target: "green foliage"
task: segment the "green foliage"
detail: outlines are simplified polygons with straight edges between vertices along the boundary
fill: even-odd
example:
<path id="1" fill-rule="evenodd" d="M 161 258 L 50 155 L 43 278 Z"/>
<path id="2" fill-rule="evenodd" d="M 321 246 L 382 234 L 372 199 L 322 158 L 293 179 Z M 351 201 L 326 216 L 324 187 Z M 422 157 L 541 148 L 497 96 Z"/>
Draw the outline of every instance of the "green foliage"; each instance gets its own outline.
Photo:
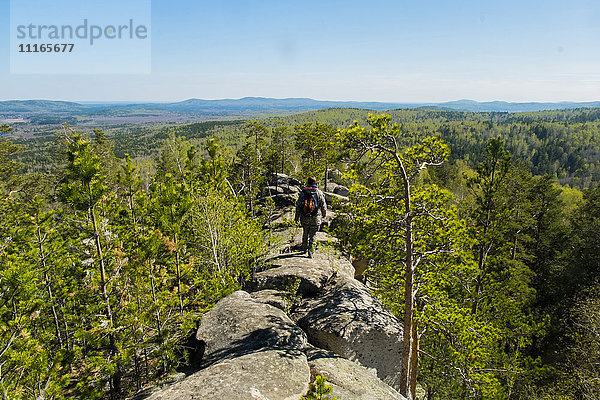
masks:
<path id="1" fill-rule="evenodd" d="M 291 168 L 291 164 L 290 162 L 293 157 L 293 147 L 291 144 L 291 136 L 288 127 L 281 122 L 271 129 L 271 139 L 266 162 L 267 169 L 272 173 L 287 173 Z"/>
<path id="2" fill-rule="evenodd" d="M 12 131 L 12 128 L 6 124 L 1 124 L 0 129 L 0 196 L 10 195 L 11 191 L 15 184 L 15 174 L 21 166 L 21 164 L 11 159 L 23 149 L 19 146 L 13 144 L 10 140 L 6 139 L 5 135 Z"/>
<path id="3" fill-rule="evenodd" d="M 402 362 L 400 392 L 410 397 L 416 390 L 416 371 L 419 356 L 417 349 L 419 338 L 423 333 L 416 327 L 418 323 L 424 331 L 435 321 L 423 317 L 437 317 L 436 313 L 418 314 L 430 306 L 444 314 L 450 295 L 447 283 L 436 280 L 440 273 L 449 273 L 455 276 L 467 275 L 470 264 L 464 250 L 470 246 L 464 222 L 459 219 L 457 209 L 449 206 L 452 195 L 434 185 L 420 184 L 420 173 L 429 166 L 442 164 L 448 156 L 448 147 L 436 138 L 425 138 L 422 143 L 401 150 L 398 142 L 399 124 L 390 125 L 391 117 L 387 115 L 376 116 L 370 115 L 368 119 L 370 129 L 362 128 L 357 122 L 343 132 L 345 144 L 357 154 L 351 174 L 355 180 L 351 195 L 352 202 L 346 209 L 346 214 L 338 234 L 353 256 L 372 260 L 375 290 L 389 309 L 404 320 L 404 352 Z M 429 294 L 429 290 L 436 292 L 436 296 Z"/>
<path id="4" fill-rule="evenodd" d="M 66 127 L 57 140 L 63 163 L 55 180 L 60 204 L 48 202 L 49 196 L 39 197 L 27 202 L 16 201 L 22 197 L 0 197 L 0 278 L 3 283 L 0 293 L 0 336 L 2 373 L 0 377 L 0 389 L 11 398 L 79 398 L 125 397 L 181 364 L 177 343 L 193 329 L 198 318 L 217 301 L 241 286 L 266 254 L 265 237 L 258 223 L 249 217 L 245 207 L 235 198 L 226 182 L 225 164 L 216 145 L 209 145 L 207 160 L 194 155 L 190 143 L 172 136 L 167 139 L 160 157 L 162 175 L 156 175 L 146 191 L 137 169 L 128 155 L 120 165 L 112 154 L 112 144 L 99 130 L 92 140 Z M 209 179 L 203 171 L 211 171 Z"/>
<path id="5" fill-rule="evenodd" d="M 301 282 L 300 278 L 296 277 L 290 281 L 285 287 L 284 292 L 283 298 L 285 302 L 285 306 L 284 310 L 286 314 L 290 315 L 293 308 L 297 301 L 301 300 L 301 296 L 297 293 Z"/>
<path id="6" fill-rule="evenodd" d="M 300 151 L 304 162 L 303 171 L 305 175 L 324 176 L 323 182 L 327 183 L 327 171 L 338 155 L 336 148 L 337 143 L 336 138 L 336 129 L 328 124 L 316 122 L 314 123 L 306 123 L 295 128 L 295 148 Z"/>
<path id="7" fill-rule="evenodd" d="M 125 398 L 182 363 L 177 343 L 193 329 L 198 318 L 224 296 L 238 289 L 264 259 L 270 239 L 260 226 L 274 211 L 273 202 L 258 206 L 256 200 L 274 172 L 325 176 L 327 168 L 347 171 L 341 182 L 351 187 L 351 201 L 339 214 L 337 231 L 346 252 L 369 262 L 368 282 L 373 291 L 394 314 L 405 321 L 412 340 L 411 370 L 428 399 L 539 398 L 591 399 L 597 393 L 596 282 L 600 276 L 598 241 L 600 225 L 598 173 L 599 163 L 598 110 L 578 110 L 531 113 L 469 113 L 429 110 L 393 110 L 389 115 L 371 116 L 364 110 L 335 109 L 255 121 L 217 121 L 179 126 L 93 130 L 90 138 L 65 126 L 57 138 L 56 151 L 49 151 L 50 139 L 42 130 L 24 141 L 6 125 L 0 126 L 0 360 L 0 391 L 8 398 Z M 327 399 L 326 380 L 317 378 L 312 395 Z M 25 170 L 45 173 L 27 176 L 18 161 L 25 162 Z M 556 182 L 587 188 L 584 193 Z"/>
<path id="8" fill-rule="evenodd" d="M 258 213 L 255 207 L 255 200 L 269 178 L 269 172 L 265 169 L 265 164 L 267 160 L 267 145 L 266 138 L 268 134 L 268 129 L 256 121 L 247 124 L 247 128 L 246 143 L 237 153 L 233 172 L 234 176 L 234 184 L 237 188 L 237 193 L 243 196 L 250 211 L 254 216 Z"/>
<path id="9" fill-rule="evenodd" d="M 73 132 L 73 136 L 65 135 L 60 138 L 66 142 L 66 148 L 67 163 L 59 190 L 59 194 L 64 201 L 73 207 L 78 210 L 87 211 L 94 207 L 108 189 L 104 183 L 105 177 L 101 172 L 100 157 L 94 152 L 90 142 L 84 138 L 79 133 Z"/>
<path id="10" fill-rule="evenodd" d="M 568 381 L 577 397 L 583 399 L 596 399 L 600 390 L 600 336 L 600 285 L 597 284 L 585 293 L 585 297 L 576 304 L 572 311 L 573 326 L 570 333 L 571 341 L 569 347 L 566 369 L 568 376 Z"/>
<path id="11" fill-rule="evenodd" d="M 333 391 L 331 385 L 327 384 L 327 379 L 321 375 L 316 375 L 314 383 L 310 384 L 309 390 L 307 394 L 300 399 L 303 400 L 337 400 L 337 396 L 329 397 L 329 396 Z"/>
<path id="12" fill-rule="evenodd" d="M 596 184 L 584 192 L 584 201 L 574 214 L 572 220 L 573 230 L 572 249 L 571 258 L 574 262 L 573 266 L 569 271 L 569 279 L 572 283 L 572 287 L 579 288 L 586 287 L 596 281 L 600 276 L 600 252 L 598 247 L 600 242 L 600 198 L 600 184 Z"/>

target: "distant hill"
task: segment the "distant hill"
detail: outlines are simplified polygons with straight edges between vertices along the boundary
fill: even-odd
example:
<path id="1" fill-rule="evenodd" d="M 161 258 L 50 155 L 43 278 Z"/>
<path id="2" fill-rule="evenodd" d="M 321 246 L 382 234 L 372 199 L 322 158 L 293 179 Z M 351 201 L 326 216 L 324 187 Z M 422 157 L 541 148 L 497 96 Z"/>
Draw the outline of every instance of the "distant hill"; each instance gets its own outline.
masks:
<path id="1" fill-rule="evenodd" d="M 48 113 L 57 112 L 61 113 L 72 112 L 80 112 L 89 109 L 89 106 L 74 102 L 43 100 L 12 100 L 8 101 L 0 101 L 0 113 Z"/>
<path id="2" fill-rule="evenodd" d="M 225 112 L 247 114 L 264 113 L 282 113 L 308 111 L 330 108 L 357 108 L 377 110 L 381 111 L 400 107 L 407 108 L 418 106 L 418 104 L 407 104 L 372 102 L 334 101 L 321 101 L 308 98 L 292 98 L 278 99 L 258 97 L 247 97 L 239 99 L 223 99 L 215 100 L 191 99 L 179 102 L 171 103 L 159 103 L 129 104 L 121 107 L 133 109 L 139 107 L 151 110 L 162 110 L 176 112 L 189 112 L 193 113 L 202 112 Z"/>
<path id="3" fill-rule="evenodd" d="M 280 99 L 257 97 L 246 97 L 239 99 L 226 99 L 214 100 L 190 99 L 181 102 L 163 103 L 90 103 L 83 104 L 74 102 L 41 100 L 9 101 L 0 101 L 0 114 L 15 113 L 29 113 L 46 114 L 50 113 L 95 115 L 118 112 L 129 113 L 140 110 L 188 114 L 205 114 L 227 116 L 246 116 L 250 115 L 292 113 L 332 108 L 354 108 L 380 111 L 397 109 L 418 108 L 478 112 L 515 112 L 600 107 L 600 101 L 592 102 L 574 102 L 540 103 L 535 102 L 515 103 L 501 101 L 483 102 L 478 102 L 470 100 L 462 100 L 438 103 L 406 103 L 339 101 L 323 101 L 306 98 L 290 98 Z"/>
<path id="4" fill-rule="evenodd" d="M 482 102 L 478 102 L 470 100 L 460 100 L 436 104 L 431 106 L 449 110 L 464 111 L 487 112 L 518 112 L 541 111 L 564 109 L 587 108 L 591 108 L 600 107 L 600 101 L 590 102 L 565 102 L 549 103 L 531 102 L 519 103 L 500 101 Z"/>

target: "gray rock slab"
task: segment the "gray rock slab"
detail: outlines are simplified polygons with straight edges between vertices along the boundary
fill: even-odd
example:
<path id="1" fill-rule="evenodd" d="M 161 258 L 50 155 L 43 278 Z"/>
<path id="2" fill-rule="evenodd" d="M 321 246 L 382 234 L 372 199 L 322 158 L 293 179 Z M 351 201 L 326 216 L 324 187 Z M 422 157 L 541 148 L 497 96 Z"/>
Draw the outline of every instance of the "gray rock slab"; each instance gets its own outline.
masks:
<path id="1" fill-rule="evenodd" d="M 254 292 L 269 289 L 287 291 L 293 284 L 295 280 L 299 280 L 299 287 L 297 293 L 302 296 L 315 296 L 322 291 L 325 286 L 330 279 L 337 274 L 344 274 L 349 276 L 353 276 L 353 268 L 350 263 L 345 260 L 333 257 L 329 258 L 326 254 L 322 254 L 317 252 L 313 259 L 298 255 L 286 256 L 280 257 L 271 261 L 272 268 L 266 270 L 255 274 L 254 278 L 249 281 L 245 289 L 250 292 Z"/>
<path id="2" fill-rule="evenodd" d="M 266 186 L 262 191 L 262 196 L 271 196 L 285 194 L 291 194 L 293 195 L 299 193 L 300 189 L 296 186 L 285 184 L 277 186 Z"/>
<path id="3" fill-rule="evenodd" d="M 212 310 L 205 314 L 201 321 L 196 335 L 197 339 L 205 343 L 204 357 L 201 365 L 205 367 L 224 360 L 242 356 L 256 352 L 267 350 L 280 350 L 284 351 L 301 350 L 306 347 L 307 341 L 306 336 L 302 330 L 290 320 L 288 316 L 281 310 L 268 304 L 262 303 L 252 298 L 248 292 L 238 291 L 218 302 Z"/>
<path id="4" fill-rule="evenodd" d="M 244 400 L 297 400 L 307 392 L 310 378 L 310 373 L 305 354 L 297 350 L 264 350 L 231 359 L 226 359 L 207 368 L 199 371 L 182 380 L 154 392 L 146 399 L 151 400 Z"/>
<path id="5" fill-rule="evenodd" d="M 364 367 L 354 362 L 345 359 L 331 352 L 320 349 L 312 349 L 307 352 L 309 366 L 313 375 L 321 375 L 327 378 L 327 382 L 332 385 L 333 391 L 332 395 L 336 396 L 338 400 L 407 400 L 402 395 L 378 378 L 375 371 Z"/>
<path id="6" fill-rule="evenodd" d="M 268 196 L 272 196 L 285 193 L 282 186 L 265 186 L 260 194 L 264 197 Z"/>
<path id="7" fill-rule="evenodd" d="M 296 194 L 278 194 L 280 195 L 273 196 L 271 197 L 276 205 L 282 207 L 291 206 L 295 205 L 298 197 Z"/>
<path id="8" fill-rule="evenodd" d="M 379 378 L 389 385 L 397 389 L 399 384 L 399 374 L 402 352 L 402 327 L 399 321 L 373 297 L 367 287 L 347 275 L 339 274 L 328 284 L 327 289 L 316 298 L 305 298 L 291 316 L 306 332 L 310 343 L 317 347 L 329 350 L 347 359 L 358 362 L 365 367 L 375 369 Z"/>
<path id="9" fill-rule="evenodd" d="M 251 293 L 251 297 L 257 301 L 266 304 L 268 304 L 281 310 L 284 310 L 290 306 L 291 306 L 289 299 L 290 294 L 286 292 L 282 291 L 268 289 L 266 290 L 262 290 L 257 292 Z"/>
<path id="10" fill-rule="evenodd" d="M 269 183 L 269 185 L 274 186 L 278 185 L 281 186 L 285 185 L 285 186 L 289 185 L 290 186 L 300 186 L 301 182 L 296 179 L 292 178 L 285 174 L 280 173 L 276 173 L 274 179 L 272 179 Z"/>
<path id="11" fill-rule="evenodd" d="M 347 187 L 340 185 L 338 185 L 334 188 L 333 193 L 341 196 L 348 197 L 350 193 L 349 187 L 348 189 Z"/>
<path id="12" fill-rule="evenodd" d="M 339 186 L 338 184 L 330 181 L 330 182 L 326 183 L 328 184 L 321 190 L 327 191 L 325 192 L 330 192 L 334 193 L 336 188 Z"/>

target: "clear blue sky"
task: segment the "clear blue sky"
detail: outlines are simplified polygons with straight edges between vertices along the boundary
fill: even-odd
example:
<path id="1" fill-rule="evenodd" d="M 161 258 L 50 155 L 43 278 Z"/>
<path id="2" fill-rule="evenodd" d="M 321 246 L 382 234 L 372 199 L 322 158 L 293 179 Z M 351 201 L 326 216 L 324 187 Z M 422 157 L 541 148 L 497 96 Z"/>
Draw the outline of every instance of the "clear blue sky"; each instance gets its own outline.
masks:
<path id="1" fill-rule="evenodd" d="M 136 74 L 11 74 L 9 61 L 10 35 L 9 0 L 0 0 L 0 75 L 0 99 L 50 99 L 80 101 L 176 101 L 194 97 L 208 99 L 254 96 L 277 97 L 307 97 L 326 100 L 342 100 L 416 102 L 443 101 L 460 99 L 522 101 L 583 101 L 600 100 L 600 0 L 438 1 L 312 1 L 216 1 L 152 0 L 151 72 Z M 120 60 L 105 60 L 116 64 Z"/>

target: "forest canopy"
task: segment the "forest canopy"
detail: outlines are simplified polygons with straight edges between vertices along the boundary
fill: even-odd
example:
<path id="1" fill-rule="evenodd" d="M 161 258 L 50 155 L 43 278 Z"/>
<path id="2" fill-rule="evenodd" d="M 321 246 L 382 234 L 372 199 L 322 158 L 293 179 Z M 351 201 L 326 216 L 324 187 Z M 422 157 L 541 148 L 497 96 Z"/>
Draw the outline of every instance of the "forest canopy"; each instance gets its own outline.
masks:
<path id="1" fill-rule="evenodd" d="M 479 113 L 421 109 L 392 111 L 378 116 L 360 109 L 332 109 L 252 121 L 212 121 L 186 125 L 100 129 L 83 132 L 66 124 L 53 136 L 20 137 L 9 125 L 0 126 L 0 388 L 5 398 L 125 398 L 190 361 L 182 346 L 200 317 L 220 299 L 238 289 L 263 265 L 270 250 L 270 219 L 277 205 L 264 197 L 264 188 L 280 173 L 303 181 L 308 174 L 316 176 L 325 191 L 331 183 L 348 187 L 349 195 L 346 204 L 332 203 L 337 215 L 330 225 L 344 254 L 367 261 L 366 281 L 376 296 L 404 323 L 406 353 L 401 361 L 402 391 L 408 398 L 445 399 L 595 399 L 600 394 L 597 331 L 600 279 L 600 109 L 582 109 L 528 113 Z"/>

